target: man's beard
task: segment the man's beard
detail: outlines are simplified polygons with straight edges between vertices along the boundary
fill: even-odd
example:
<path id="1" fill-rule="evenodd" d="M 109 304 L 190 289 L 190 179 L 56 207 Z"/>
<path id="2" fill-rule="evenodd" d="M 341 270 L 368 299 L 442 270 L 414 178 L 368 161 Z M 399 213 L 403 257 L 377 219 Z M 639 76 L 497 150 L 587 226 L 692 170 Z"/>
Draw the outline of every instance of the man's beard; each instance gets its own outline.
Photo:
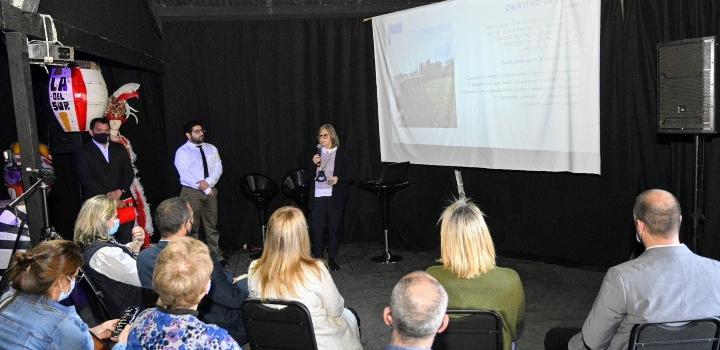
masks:
<path id="1" fill-rule="evenodd" d="M 192 143 L 199 144 L 204 142 L 204 136 L 195 137 L 193 135 L 191 138 Z"/>

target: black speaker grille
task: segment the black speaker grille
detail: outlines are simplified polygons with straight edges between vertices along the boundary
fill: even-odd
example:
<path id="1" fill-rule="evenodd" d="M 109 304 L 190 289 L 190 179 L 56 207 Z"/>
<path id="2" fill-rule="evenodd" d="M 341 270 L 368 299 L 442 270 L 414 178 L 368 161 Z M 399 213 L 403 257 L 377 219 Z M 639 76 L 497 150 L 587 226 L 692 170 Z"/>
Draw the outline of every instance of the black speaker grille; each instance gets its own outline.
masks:
<path id="1" fill-rule="evenodd" d="M 715 38 L 700 38 L 662 44 L 658 45 L 658 131 L 665 133 L 715 133 Z"/>

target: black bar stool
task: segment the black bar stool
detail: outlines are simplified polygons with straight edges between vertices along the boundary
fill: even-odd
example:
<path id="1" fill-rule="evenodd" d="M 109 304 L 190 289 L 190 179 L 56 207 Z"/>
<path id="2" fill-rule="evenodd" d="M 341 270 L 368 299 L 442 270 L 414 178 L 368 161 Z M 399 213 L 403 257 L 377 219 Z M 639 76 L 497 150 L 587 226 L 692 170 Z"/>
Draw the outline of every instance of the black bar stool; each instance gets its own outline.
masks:
<path id="1" fill-rule="evenodd" d="M 282 182 L 281 187 L 282 192 L 285 196 L 293 201 L 297 207 L 301 209 L 305 213 L 307 213 L 309 189 L 310 189 L 310 184 L 305 181 L 305 171 L 302 167 L 291 171 L 286 175 Z"/>
<path id="2" fill-rule="evenodd" d="M 371 180 L 360 183 L 360 187 L 376 194 L 380 202 L 381 208 L 381 218 L 384 234 L 384 243 L 385 249 L 382 255 L 376 256 L 372 258 L 373 261 L 383 263 L 394 263 L 402 260 L 401 255 L 392 255 L 389 249 L 388 238 L 388 233 L 390 229 L 390 211 L 391 205 L 396 193 L 401 190 L 408 187 L 410 184 L 407 180 L 407 171 L 409 166 L 409 162 L 404 162 L 400 163 L 390 163 L 383 166 L 380 177 L 376 180 Z"/>
<path id="3" fill-rule="evenodd" d="M 269 203 L 279 192 L 277 183 L 270 178 L 262 174 L 256 173 L 250 173 L 242 176 L 241 189 L 243 193 L 249 200 L 255 204 L 259 217 L 261 226 L 262 238 L 261 242 L 263 246 L 266 238 L 267 209 Z"/>

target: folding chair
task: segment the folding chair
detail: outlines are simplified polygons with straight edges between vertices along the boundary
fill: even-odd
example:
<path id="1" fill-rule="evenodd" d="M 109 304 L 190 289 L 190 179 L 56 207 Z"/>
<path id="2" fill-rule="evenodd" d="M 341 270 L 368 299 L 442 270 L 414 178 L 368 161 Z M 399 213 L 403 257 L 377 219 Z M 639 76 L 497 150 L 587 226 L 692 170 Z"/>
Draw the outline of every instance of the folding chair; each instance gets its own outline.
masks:
<path id="1" fill-rule="evenodd" d="M 649 350 L 656 349 L 691 350 L 715 350 L 719 348 L 720 323 L 720 319 L 712 317 L 710 318 L 675 322 L 655 323 L 646 323 L 636 324 L 631 331 L 628 349 L 645 349 Z"/>
<path id="2" fill-rule="evenodd" d="M 501 315 L 494 311 L 488 310 L 468 310 L 456 309 L 454 310 L 447 310 L 447 315 L 467 315 L 463 317 L 453 318 L 451 316 L 448 326 L 445 331 L 436 335 L 432 348 L 435 350 L 473 349 L 494 350 L 501 350 L 503 347 L 503 321 Z"/>

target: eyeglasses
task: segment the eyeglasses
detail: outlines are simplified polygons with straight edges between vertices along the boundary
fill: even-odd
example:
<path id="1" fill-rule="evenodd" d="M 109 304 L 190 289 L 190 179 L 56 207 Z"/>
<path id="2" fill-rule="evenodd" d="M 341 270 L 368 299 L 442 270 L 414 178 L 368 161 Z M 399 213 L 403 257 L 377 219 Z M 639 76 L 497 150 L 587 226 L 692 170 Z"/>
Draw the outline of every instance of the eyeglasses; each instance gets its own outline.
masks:
<path id="1" fill-rule="evenodd" d="M 318 138 L 324 138 L 329 137 L 329 134 L 325 133 L 326 134 L 322 134 L 318 135 Z"/>
<path id="2" fill-rule="evenodd" d="M 69 277 L 72 281 L 74 279 L 76 282 L 82 279 L 84 276 L 82 271 L 79 271 L 76 275 L 72 277 L 68 276 L 68 279 Z"/>
<path id="3" fill-rule="evenodd" d="M 202 134 L 200 133 L 204 134 L 206 131 L 203 129 L 199 129 L 201 130 L 193 130 L 192 133 L 195 134 Z"/>

